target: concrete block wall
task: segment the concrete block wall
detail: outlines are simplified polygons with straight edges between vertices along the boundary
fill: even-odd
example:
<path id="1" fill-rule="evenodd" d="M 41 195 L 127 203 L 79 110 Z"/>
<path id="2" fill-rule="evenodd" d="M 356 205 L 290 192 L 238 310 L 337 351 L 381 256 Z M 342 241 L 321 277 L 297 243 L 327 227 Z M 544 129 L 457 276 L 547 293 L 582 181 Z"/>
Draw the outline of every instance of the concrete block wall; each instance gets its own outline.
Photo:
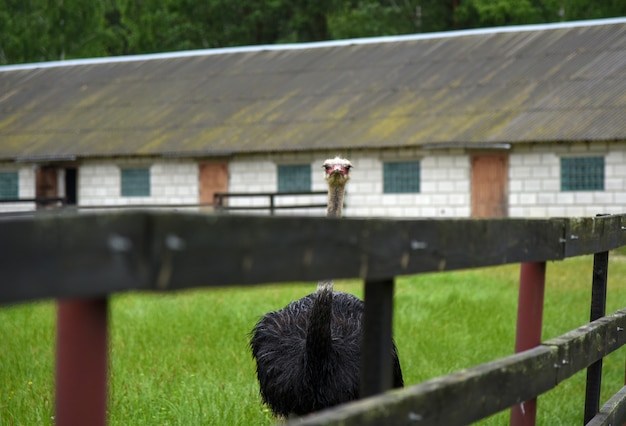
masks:
<path id="1" fill-rule="evenodd" d="M 626 142 L 614 143 L 602 143 L 594 142 L 571 144 L 540 144 L 514 145 L 509 154 L 509 172 L 508 193 L 510 217 L 560 217 L 593 216 L 599 213 L 619 214 L 626 213 Z M 410 149 L 400 149 L 359 151 L 345 155 L 353 162 L 352 178 L 348 184 L 344 217 L 471 217 L 471 167 L 469 154 L 463 150 L 425 151 Z M 333 152 L 321 153 L 304 153 L 255 155 L 235 157 L 230 164 L 230 192 L 273 192 L 277 190 L 276 164 L 311 164 L 313 190 L 325 190 L 326 186 L 320 166 L 324 159 L 336 156 Z M 605 157 L 605 191 L 561 191 L 560 174 L 560 159 L 564 156 L 575 156 L 600 155 Z M 421 165 L 421 192 L 414 194 L 383 194 L 383 161 L 419 160 Z M 267 205 L 267 199 L 242 199 L 232 202 L 240 205 Z M 319 210 L 307 211 L 286 211 L 282 213 L 321 215 L 325 213 Z M 318 199 L 312 199 L 305 202 L 325 202 Z"/>
<path id="2" fill-rule="evenodd" d="M 127 159 L 118 161 L 88 161 L 81 163 L 78 173 L 78 203 L 82 206 L 102 205 L 106 206 L 148 204 L 198 204 L 199 190 L 198 162 L 190 160 L 158 160 L 148 163 L 144 161 Z M 150 175 L 151 192 L 149 197 L 122 197 L 121 192 L 121 171 L 122 167 L 150 167 Z"/>
<path id="3" fill-rule="evenodd" d="M 272 193 L 278 191 L 277 164 L 310 164 L 312 173 L 312 191 L 323 191 L 327 189 L 323 174 L 322 163 L 329 155 L 317 153 L 277 153 L 273 154 L 243 155 L 236 156 L 229 162 L 229 192 L 240 193 L 248 193 L 261 192 Z M 318 204 L 326 204 L 326 195 L 319 196 L 279 196 L 275 198 L 276 206 Z M 244 206 L 269 207 L 269 197 L 245 197 L 243 198 L 231 198 L 228 202 L 230 206 Z M 315 209 L 278 209 L 275 214 L 288 215 L 302 215 L 321 216 L 325 214 L 325 209 L 319 208 Z M 269 210 L 242 210 L 238 213 L 252 213 L 267 214 Z"/>
<path id="4" fill-rule="evenodd" d="M 116 205 L 121 204 L 120 179 L 120 168 L 113 163 L 109 162 L 99 162 L 86 162 L 80 165 L 78 172 L 77 192 L 78 204 L 83 206 L 104 205 Z"/>
<path id="5" fill-rule="evenodd" d="M 601 213 L 615 214 L 626 213 L 626 143 L 595 143 L 560 144 L 554 145 L 541 144 L 514 146 L 509 159 L 509 217 L 559 217 L 592 216 Z M 560 158 L 575 156 L 605 156 L 605 191 L 561 191 L 560 174 Z"/>
<path id="6" fill-rule="evenodd" d="M 610 143 L 593 143 L 572 144 L 540 144 L 514 145 L 509 154 L 509 171 L 508 194 L 510 217 L 557 217 L 592 216 L 601 213 L 617 214 L 626 213 L 626 142 Z M 345 217 L 471 217 L 471 167 L 469 154 L 462 150 L 425 151 L 413 148 L 379 150 L 361 150 L 345 154 L 353 163 L 352 177 L 347 187 Z M 196 204 L 199 199 L 199 162 L 194 159 L 156 159 L 149 161 L 130 159 L 85 160 L 78 164 L 78 201 L 81 206 L 163 204 Z M 242 193 L 273 192 L 277 191 L 277 164 L 311 164 L 312 191 L 327 191 L 321 162 L 335 156 L 335 152 L 278 153 L 233 156 L 229 164 L 229 191 Z M 560 191 L 560 157 L 580 155 L 602 155 L 605 159 L 605 191 Z M 387 161 L 415 161 L 421 161 L 421 192 L 412 194 L 383 194 L 383 163 Z M 121 197 L 121 167 L 151 167 L 151 197 Z M 0 164 L 0 171 L 17 171 L 19 175 L 19 198 L 35 198 L 36 164 Z M 325 204 L 327 198 L 323 196 L 278 197 L 277 204 Z M 268 206 L 268 198 L 249 197 L 244 199 L 233 198 L 228 201 L 233 206 Z M 278 214 L 290 214 L 324 216 L 325 208 L 300 210 L 279 210 Z M 22 211 L 35 209 L 33 203 L 23 204 L 0 204 L 0 211 Z M 61 168 L 59 174 L 59 195 L 63 195 L 64 178 Z M 267 210 L 245 212 L 266 214 Z"/>
<path id="7" fill-rule="evenodd" d="M 348 208 L 345 216 L 365 217 L 370 216 L 415 218 L 420 217 L 467 217 L 471 214 L 469 177 L 470 173 L 470 165 L 468 156 L 459 151 L 431 152 L 421 152 L 415 149 L 398 149 L 354 154 L 352 161 L 355 167 L 353 171 L 351 181 L 348 185 Z M 420 192 L 407 194 L 383 194 L 383 163 L 389 161 L 420 161 Z"/>
<path id="8" fill-rule="evenodd" d="M 467 155 L 460 151 L 448 151 L 436 154 L 421 152 L 415 149 L 379 150 L 353 152 L 347 155 L 354 167 L 351 172 L 351 179 L 347 186 L 345 217 L 467 217 L 471 214 L 469 190 L 470 163 Z M 312 191 L 327 190 L 321 165 L 325 159 L 335 157 L 335 152 L 323 153 L 292 153 L 284 154 L 236 156 L 229 164 L 230 177 L 229 192 L 275 192 L 277 188 L 277 164 L 310 164 L 312 172 Z M 383 194 L 383 161 L 421 161 L 421 192 L 412 194 Z M 281 197 L 277 203 L 293 204 L 326 203 L 326 197 L 302 197 Z M 256 199 L 252 198 L 232 199 L 231 206 L 260 205 L 267 205 L 267 198 Z M 288 214 L 306 214 L 320 216 L 326 214 L 322 208 L 308 210 L 287 210 L 277 212 Z"/>
<path id="9" fill-rule="evenodd" d="M 18 172 L 18 198 L 23 199 L 35 198 L 35 192 L 36 166 L 33 164 L 25 164 L 17 166 L 10 164 L 5 165 L 0 165 L 0 172 Z M 31 211 L 35 209 L 35 203 L 0 203 L 0 212 L 8 212 Z"/>

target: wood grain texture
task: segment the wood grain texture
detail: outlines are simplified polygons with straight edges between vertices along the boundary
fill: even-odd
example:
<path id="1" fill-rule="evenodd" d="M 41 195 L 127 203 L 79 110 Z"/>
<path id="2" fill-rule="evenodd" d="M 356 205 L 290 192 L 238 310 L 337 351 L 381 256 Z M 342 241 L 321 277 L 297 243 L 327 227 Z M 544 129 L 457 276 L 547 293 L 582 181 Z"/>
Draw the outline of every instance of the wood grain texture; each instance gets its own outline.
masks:
<path id="1" fill-rule="evenodd" d="M 626 417 L 626 387 L 623 387 L 605 403 L 598 414 L 585 425 L 587 426 L 605 426 L 620 425 Z"/>
<path id="2" fill-rule="evenodd" d="M 326 425 L 399 425 L 444 426 L 465 425 L 491 415 L 541 394 L 555 387 L 564 380 L 626 343 L 626 308 L 524 352 L 428 381 L 420 384 L 344 405 L 334 410 L 329 410 L 292 422 L 301 426 Z M 616 407 L 623 404 L 620 399 Z"/>
<path id="3" fill-rule="evenodd" d="M 180 289 L 199 286 L 247 285 L 271 282 L 314 281 L 331 276 L 339 278 L 386 279 L 400 275 L 514 263 L 561 259 L 566 256 L 610 248 L 626 243 L 622 228 L 623 216 L 587 219 L 507 219 L 485 220 L 480 219 L 424 220 L 348 219 L 236 216 L 138 211 L 140 212 L 45 215 L 0 220 L 0 267 L 4 274 L 0 291 L 0 303 L 55 297 L 76 297 L 95 296 L 133 289 Z M 563 238 L 569 231 L 578 238 Z"/>
<path id="4" fill-rule="evenodd" d="M 55 297 L 74 297 L 97 296 L 130 289 L 180 289 L 199 286 L 247 285 L 271 282 L 314 281 L 328 277 L 346 278 L 386 279 L 399 275 L 441 270 L 448 270 L 533 260 L 562 258 L 562 222 L 557 220 L 425 220 L 403 221 L 379 219 L 346 219 L 233 216 L 179 213 L 139 212 L 45 215 L 0 220 L 0 267 L 3 272 L 3 283 L 0 289 L 0 303 Z"/>

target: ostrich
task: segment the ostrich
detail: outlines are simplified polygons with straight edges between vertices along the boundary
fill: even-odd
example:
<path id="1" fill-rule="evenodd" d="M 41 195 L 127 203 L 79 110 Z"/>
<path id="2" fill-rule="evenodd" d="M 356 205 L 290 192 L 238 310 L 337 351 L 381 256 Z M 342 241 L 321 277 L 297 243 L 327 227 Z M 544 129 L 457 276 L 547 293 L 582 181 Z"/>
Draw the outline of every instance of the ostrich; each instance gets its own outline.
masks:
<path id="1" fill-rule="evenodd" d="M 341 292 L 333 292 L 333 280 L 323 280 L 318 283 L 317 291 L 289 304 L 281 310 L 268 313 L 260 319 L 251 332 L 250 346 L 257 365 L 257 374 L 262 398 L 276 416 L 287 417 L 293 415 L 299 416 L 357 399 L 359 395 L 360 377 L 360 354 L 364 303 L 355 296 Z M 342 208 L 345 186 L 349 178 L 350 161 L 338 158 L 324 161 L 325 177 L 329 187 L 327 217 L 340 217 Z M 393 387 L 403 387 L 403 377 L 394 344 L 391 355 L 393 362 Z"/>

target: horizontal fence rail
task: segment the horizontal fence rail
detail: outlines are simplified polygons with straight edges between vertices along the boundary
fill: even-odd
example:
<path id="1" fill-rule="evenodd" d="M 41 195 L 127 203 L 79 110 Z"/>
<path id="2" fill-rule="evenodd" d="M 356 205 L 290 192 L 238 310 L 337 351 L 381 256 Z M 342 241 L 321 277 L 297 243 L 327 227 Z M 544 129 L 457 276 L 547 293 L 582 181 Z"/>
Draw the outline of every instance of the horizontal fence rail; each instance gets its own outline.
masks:
<path id="1" fill-rule="evenodd" d="M 291 192 L 268 192 L 236 193 L 222 192 L 214 194 L 213 202 L 197 203 L 139 204 L 87 205 L 69 204 L 65 197 L 10 198 L 0 199 L 0 204 L 33 204 L 36 208 L 45 207 L 55 207 L 66 211 L 113 210 L 146 210 L 150 209 L 165 210 L 179 210 L 184 209 L 193 210 L 229 212 L 241 211 L 242 212 L 267 211 L 273 216 L 277 210 L 301 210 L 318 209 L 323 212 L 327 207 L 327 191 L 293 191 Z M 228 206 L 227 199 L 236 198 L 248 200 L 261 198 L 267 200 L 267 204 L 260 205 L 252 203 L 247 205 Z M 36 210 L 0 211 L 0 217 L 10 217 L 30 215 L 36 214 Z M 296 201 L 300 197 L 313 198 L 321 201 L 304 203 Z M 276 202 L 285 197 L 293 197 L 292 203 Z"/>
<path id="2" fill-rule="evenodd" d="M 3 278 L 0 290 L 0 303 L 16 302 L 43 298 L 99 296 L 126 290 L 160 290 L 210 286 L 262 284 L 268 282 L 317 281 L 326 277 L 382 280 L 399 275 L 516 263 L 552 260 L 609 250 L 626 244 L 626 215 L 585 219 L 413 220 L 249 217 L 163 212 L 120 212 L 104 214 L 53 214 L 0 220 L 0 241 L 11 241 L 10 245 L 3 245 L 0 262 Z"/>
<path id="3" fill-rule="evenodd" d="M 601 409 L 600 412 L 585 426 L 608 426 L 621 424 L 618 422 L 626 419 L 626 387 L 624 387 L 611 398 L 607 402 Z"/>
<path id="4" fill-rule="evenodd" d="M 159 290 L 221 285 L 295 281 L 315 281 L 331 276 L 337 279 L 357 277 L 378 280 L 406 274 L 459 269 L 514 263 L 551 260 L 612 249 L 626 244 L 626 216 L 614 216 L 585 219 L 414 220 L 298 218 L 248 217 L 159 212 L 122 212 L 105 214 L 53 214 L 0 221 L 0 241 L 11 241 L 10 246 L 4 246 L 0 262 L 4 284 L 0 291 L 0 303 L 66 296 L 81 297 L 98 296 L 125 290 Z"/>
<path id="5" fill-rule="evenodd" d="M 217 210 L 232 211 L 245 211 L 268 210 L 271 215 L 275 214 L 276 210 L 320 209 L 326 209 L 328 205 L 326 198 L 328 193 L 327 191 L 291 191 L 289 192 L 269 192 L 243 193 L 227 192 L 214 194 L 214 204 Z M 226 203 L 231 198 L 248 199 L 262 198 L 267 200 L 267 205 L 245 205 L 231 206 Z M 277 203 L 277 201 L 284 197 L 300 197 L 302 196 L 319 198 L 321 202 L 315 203 L 299 203 L 289 204 Z"/>
<path id="6" fill-rule="evenodd" d="M 601 375 L 601 359 L 626 343 L 626 308 L 604 317 L 598 308 L 592 311 L 592 323 L 514 355 L 406 388 L 379 394 L 389 387 L 388 367 L 375 352 L 391 342 L 393 278 L 400 275 L 517 263 L 523 264 L 527 273 L 535 271 L 533 281 L 543 281 L 546 261 L 594 253 L 598 264 L 594 268 L 594 306 L 601 306 L 606 293 L 601 286 L 608 262 L 599 262 L 609 250 L 626 245 L 626 215 L 553 219 L 428 219 L 414 220 L 251 217 L 153 211 L 86 213 L 45 211 L 33 216 L 0 217 L 0 242 L 0 266 L 4 276 L 0 286 L 0 305 L 52 297 L 59 299 L 59 341 L 57 372 L 76 365 L 71 348 L 89 343 L 89 347 L 105 347 L 96 352 L 106 353 L 106 297 L 113 293 L 132 290 L 175 290 L 203 286 L 250 285 L 272 282 L 315 281 L 331 276 L 338 278 L 363 278 L 365 283 L 364 347 L 362 357 L 361 394 L 370 397 L 297 420 L 294 425 L 375 425 L 380 424 L 463 425 L 515 405 L 529 401 L 585 368 L 597 366 Z M 97 371 L 100 385 L 84 390 L 80 373 L 63 375 L 57 382 L 57 401 L 70 401 L 57 407 L 57 424 L 85 423 L 104 424 L 106 356 L 82 367 L 85 374 Z M 598 411 L 594 380 L 588 381 L 590 425 L 606 425 L 626 420 L 626 389 L 617 393 Z M 84 417 L 77 417 L 72 398 L 82 398 L 100 408 L 84 410 Z M 72 315 L 83 310 L 81 315 L 92 320 L 77 327 Z"/>
<path id="7" fill-rule="evenodd" d="M 626 343 L 626 309 L 548 341 L 533 349 L 488 363 L 424 382 L 420 384 L 369 398 L 292 422 L 299 425 L 377 425 L 384 424 L 395 425 L 414 424 L 422 426 L 442 425 L 464 425 L 496 413 L 554 388 L 560 383 Z"/>
<path id="8" fill-rule="evenodd" d="M 33 203 L 39 205 L 64 205 L 67 201 L 65 197 L 39 197 L 35 198 L 0 198 L 0 204 L 10 204 L 29 203 Z"/>

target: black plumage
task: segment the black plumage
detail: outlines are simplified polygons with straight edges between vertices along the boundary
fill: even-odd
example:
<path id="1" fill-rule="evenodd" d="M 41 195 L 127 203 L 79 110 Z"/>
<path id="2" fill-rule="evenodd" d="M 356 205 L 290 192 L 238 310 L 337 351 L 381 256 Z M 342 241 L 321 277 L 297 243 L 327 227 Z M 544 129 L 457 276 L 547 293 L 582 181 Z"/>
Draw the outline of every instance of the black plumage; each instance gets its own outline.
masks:
<path id="1" fill-rule="evenodd" d="M 291 303 L 281 310 L 266 314 L 252 330 L 250 344 L 256 363 L 261 397 L 277 416 L 302 415 L 357 399 L 359 395 L 360 381 L 360 360 L 364 303 L 355 296 L 333 291 L 333 280 L 319 281 L 316 292 Z M 346 184 L 350 177 L 351 164 L 348 160 L 337 157 L 324 161 L 323 166 L 329 190 L 327 216 L 333 218 L 341 217 Z M 403 378 L 395 344 L 390 355 L 393 361 L 393 387 L 403 387 Z"/>
<path id="2" fill-rule="evenodd" d="M 353 295 L 333 291 L 329 288 L 321 288 L 317 291 L 291 303 L 283 309 L 265 314 L 252 330 L 250 344 L 256 363 L 261 396 L 274 414 L 279 416 L 302 415 L 357 399 L 359 394 L 360 378 L 360 360 L 364 303 Z M 391 354 L 393 361 L 393 387 L 403 387 L 403 379 L 395 345 Z"/>

